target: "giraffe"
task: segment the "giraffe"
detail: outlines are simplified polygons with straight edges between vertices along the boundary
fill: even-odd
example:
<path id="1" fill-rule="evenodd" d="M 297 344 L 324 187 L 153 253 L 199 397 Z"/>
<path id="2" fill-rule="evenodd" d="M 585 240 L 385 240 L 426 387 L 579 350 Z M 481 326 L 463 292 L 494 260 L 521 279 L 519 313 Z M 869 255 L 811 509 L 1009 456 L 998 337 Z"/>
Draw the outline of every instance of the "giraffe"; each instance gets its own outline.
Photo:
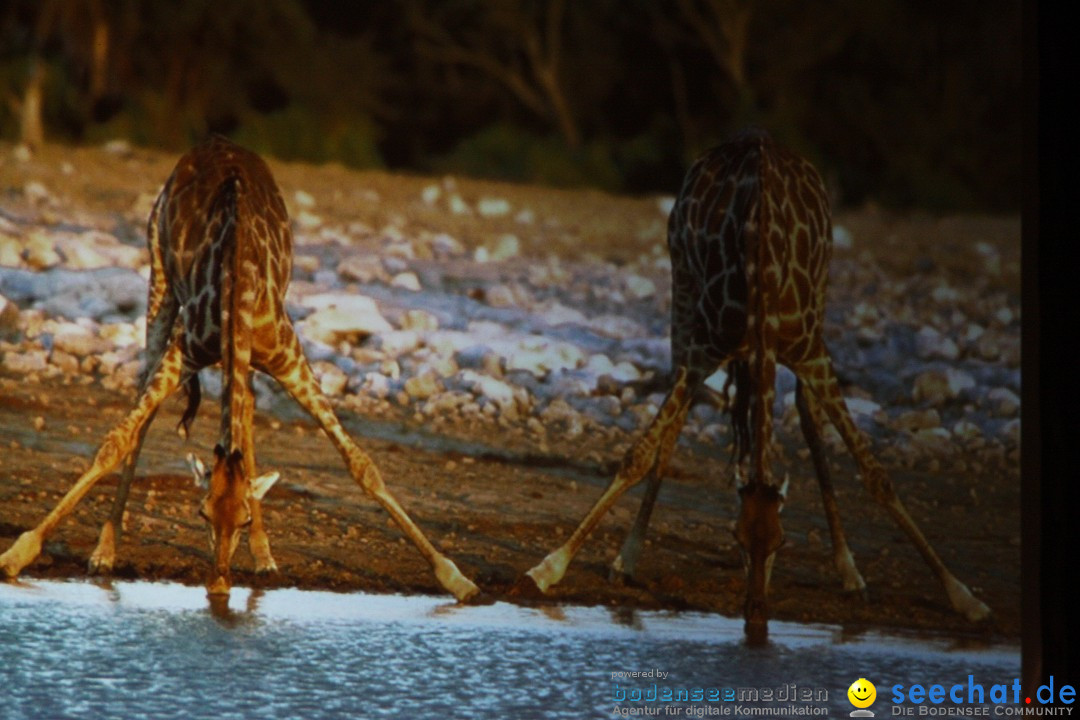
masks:
<path id="1" fill-rule="evenodd" d="M 637 518 L 612 568 L 614 576 L 632 574 L 659 487 L 695 394 L 717 368 L 727 363 L 735 394 L 731 409 L 737 477 L 747 464 L 747 476 L 738 489 L 739 511 L 734 534 L 743 555 L 747 578 L 744 614 L 747 639 L 761 642 L 767 635 L 767 597 L 772 564 L 784 538 L 780 515 L 788 485 L 774 480 L 770 459 L 777 361 L 791 369 L 797 377 L 796 400 L 802 430 L 811 452 L 829 526 L 835 564 L 846 591 L 861 592 L 866 588 L 846 541 L 818 430 L 826 418 L 833 423 L 857 464 L 861 480 L 871 497 L 886 509 L 942 583 L 954 609 L 975 623 L 991 612 L 947 568 L 903 506 L 887 474 L 871 452 L 868 438 L 855 426 L 845 405 L 824 339 L 824 307 L 831 242 L 830 210 L 821 178 L 810 163 L 775 143 L 764 131 L 751 129 L 701 156 L 689 170 L 669 218 L 668 243 L 672 268 L 672 342 L 673 384 L 651 424 L 627 452 L 615 477 L 567 541 L 525 574 L 544 593 L 561 580 L 571 560 L 608 509 L 628 489 L 648 475 L 648 483 Z"/>
<path id="2" fill-rule="evenodd" d="M 388 490 L 377 467 L 344 430 L 315 379 L 285 309 L 285 295 L 291 272 L 292 237 L 284 201 L 266 163 L 257 155 L 215 135 L 181 157 L 154 205 L 147 228 L 152 268 L 148 308 L 146 366 L 133 410 L 107 434 L 91 465 L 46 517 L 34 528 L 23 533 L 0 558 L 0 570 L 13 578 L 39 555 L 43 540 L 103 476 L 127 457 L 130 472 L 148 426 L 162 402 L 182 385 L 188 392 L 188 406 L 181 421 L 182 429 L 193 419 L 199 400 L 197 370 L 221 362 L 223 378 L 222 421 L 207 493 L 200 505 L 200 513 L 210 526 L 212 567 L 206 584 L 210 597 L 227 595 L 231 589 L 230 563 L 242 529 L 249 526 L 256 557 L 265 568 L 273 564 L 264 536 L 256 538 L 259 501 L 276 476 L 255 477 L 252 426 L 254 400 L 249 376 L 254 369 L 271 375 L 317 421 L 341 455 L 353 479 L 385 509 L 431 565 L 440 584 L 461 602 L 478 594 L 478 588 L 427 539 Z M 98 568 L 111 565 L 112 537 L 119 528 L 119 515 L 113 515 L 96 552 Z M 122 487 L 113 510 L 122 509 L 126 487 Z"/>

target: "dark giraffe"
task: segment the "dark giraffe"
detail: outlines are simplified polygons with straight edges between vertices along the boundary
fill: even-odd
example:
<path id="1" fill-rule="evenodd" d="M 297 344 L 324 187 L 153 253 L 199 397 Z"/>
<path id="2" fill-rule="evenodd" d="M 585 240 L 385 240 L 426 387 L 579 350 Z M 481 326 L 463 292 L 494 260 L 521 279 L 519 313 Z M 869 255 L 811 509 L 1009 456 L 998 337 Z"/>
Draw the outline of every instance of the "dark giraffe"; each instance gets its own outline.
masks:
<path id="1" fill-rule="evenodd" d="M 429 562 L 442 586 L 460 600 L 471 598 L 479 589 L 430 543 L 385 486 L 377 467 L 344 431 L 314 377 L 283 304 L 291 272 L 292 237 L 284 201 L 267 165 L 256 155 L 220 137 L 214 137 L 182 156 L 155 204 L 147 227 L 152 269 L 149 294 L 146 362 L 135 407 L 106 437 L 89 468 L 38 526 L 22 534 L 0 558 L 0 568 L 12 578 L 39 555 L 43 540 L 105 474 L 130 457 L 116 502 L 90 564 L 105 571 L 113 564 L 115 535 L 119 527 L 128 486 L 145 432 L 160 404 L 183 384 L 188 391 L 189 404 L 181 422 L 185 429 L 197 410 L 199 393 L 197 371 L 220 361 L 223 373 L 222 422 L 207 494 L 199 510 L 210 526 L 213 567 L 207 584 L 210 595 L 227 594 L 230 588 L 230 561 L 243 528 L 251 527 L 251 543 L 258 570 L 275 567 L 262 526 L 259 499 L 273 481 L 260 479 L 256 485 L 252 425 L 254 402 L 250 381 L 252 369 L 270 374 L 315 418 L 341 454 L 354 480 L 382 505 Z"/>
<path id="2" fill-rule="evenodd" d="M 866 588 L 846 542 L 818 432 L 824 411 L 857 462 L 862 481 L 869 494 L 888 511 L 942 582 L 954 608 L 974 622 L 990 612 L 946 567 L 904 507 L 884 469 L 871 453 L 868 438 L 854 425 L 841 394 L 824 339 L 824 307 L 831 242 L 831 217 L 822 179 L 810 163 L 775 144 L 766 133 L 751 130 L 703 155 L 690 169 L 669 219 L 668 242 L 673 274 L 671 342 L 674 384 L 650 426 L 628 451 L 613 481 L 566 542 L 526 574 L 543 593 L 558 581 L 592 529 L 622 493 L 648 475 L 649 480 L 639 514 L 613 567 L 616 574 L 632 574 L 663 475 L 694 397 L 708 376 L 726 362 L 735 388 L 732 415 L 737 466 L 748 464 L 747 478 L 738 490 L 740 506 L 735 532 L 748 571 L 744 613 L 748 637 L 759 640 L 767 636 L 767 596 L 772 563 L 784 537 L 779 516 L 787 487 L 774 482 L 770 459 L 776 362 L 789 366 L 797 378 L 796 398 L 801 424 L 819 480 L 836 563 L 846 591 L 861 591 Z"/>

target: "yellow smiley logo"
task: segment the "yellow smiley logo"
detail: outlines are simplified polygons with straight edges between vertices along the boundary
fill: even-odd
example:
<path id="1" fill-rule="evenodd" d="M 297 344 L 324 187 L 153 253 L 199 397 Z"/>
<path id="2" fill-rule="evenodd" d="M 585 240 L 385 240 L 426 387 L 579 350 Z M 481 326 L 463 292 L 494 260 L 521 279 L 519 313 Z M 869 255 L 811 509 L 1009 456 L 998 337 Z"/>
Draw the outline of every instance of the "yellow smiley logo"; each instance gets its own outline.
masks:
<path id="1" fill-rule="evenodd" d="M 854 707 L 859 708 L 866 708 L 873 704 L 876 698 L 876 688 L 871 682 L 864 678 L 860 678 L 849 687 L 847 695 L 849 700 Z"/>

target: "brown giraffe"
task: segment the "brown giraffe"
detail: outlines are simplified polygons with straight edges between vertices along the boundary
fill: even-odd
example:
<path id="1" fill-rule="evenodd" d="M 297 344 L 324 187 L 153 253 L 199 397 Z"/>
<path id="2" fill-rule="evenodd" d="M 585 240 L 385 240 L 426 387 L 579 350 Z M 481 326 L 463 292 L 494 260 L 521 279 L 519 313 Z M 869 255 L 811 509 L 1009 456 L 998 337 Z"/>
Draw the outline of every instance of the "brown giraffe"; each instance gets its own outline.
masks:
<path id="1" fill-rule="evenodd" d="M 543 593 L 559 581 L 592 529 L 621 494 L 648 474 L 649 482 L 636 522 L 612 568 L 616 574 L 631 574 L 663 475 L 696 392 L 717 368 L 727 362 L 736 393 L 732 408 L 736 461 L 749 463 L 748 476 L 738 491 L 740 506 L 735 532 L 747 569 L 746 630 L 751 640 L 763 640 L 767 632 L 767 595 L 772 562 L 784 538 L 779 516 L 787 486 L 774 483 L 770 459 L 776 362 L 788 366 L 798 378 L 796 396 L 801 426 L 814 461 L 832 539 L 835 562 L 847 591 L 863 591 L 865 584 L 848 549 L 818 433 L 822 411 L 835 426 L 858 465 L 863 484 L 874 499 L 886 508 L 942 582 L 954 608 L 974 622 L 990 612 L 946 567 L 906 511 L 882 466 L 871 453 L 868 438 L 854 425 L 841 394 L 824 339 L 825 294 L 831 247 L 831 224 L 827 198 L 820 176 L 808 162 L 775 144 L 764 132 L 752 130 L 705 154 L 690 169 L 669 219 L 668 242 L 672 265 L 672 356 L 674 383 L 655 419 L 626 455 L 615 478 L 566 543 L 526 573 Z"/>
<path id="2" fill-rule="evenodd" d="M 135 407 L 106 437 L 89 468 L 38 526 L 22 534 L 0 558 L 0 568 L 12 578 L 39 555 L 43 540 L 101 478 L 130 456 L 125 476 L 131 471 L 146 430 L 160 404 L 182 384 L 189 390 L 189 404 L 181 422 L 185 428 L 197 409 L 199 393 L 196 372 L 219 361 L 223 367 L 222 420 L 215 462 L 200 512 L 210 525 L 213 566 L 207 586 L 211 596 L 230 592 L 230 562 L 242 529 L 251 525 L 251 542 L 260 569 L 272 569 L 273 563 L 259 517 L 259 499 L 274 481 L 264 475 L 256 484 L 252 433 L 253 397 L 249 374 L 255 369 L 271 375 L 315 418 L 342 455 L 354 480 L 382 505 L 430 563 L 440 584 L 462 602 L 476 594 L 479 589 L 433 546 L 388 491 L 376 466 L 345 432 L 315 379 L 283 305 L 291 271 L 292 236 L 284 202 L 267 165 L 256 155 L 220 137 L 214 137 L 182 156 L 157 200 L 147 226 L 152 268 L 148 308 L 146 367 Z M 123 482 L 112 517 L 106 524 L 92 565 L 104 569 L 113 564 L 113 541 L 127 489 Z"/>

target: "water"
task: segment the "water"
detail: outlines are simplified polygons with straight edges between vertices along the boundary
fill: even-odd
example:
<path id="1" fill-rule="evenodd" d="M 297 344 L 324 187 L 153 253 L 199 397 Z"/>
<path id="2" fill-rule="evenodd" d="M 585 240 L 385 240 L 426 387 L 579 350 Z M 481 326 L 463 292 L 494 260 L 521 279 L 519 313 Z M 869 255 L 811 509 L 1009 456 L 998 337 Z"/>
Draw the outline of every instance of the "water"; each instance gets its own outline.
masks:
<path id="1" fill-rule="evenodd" d="M 165 583 L 30 582 L 0 585 L 0 718 L 479 718 L 608 718 L 633 711 L 666 717 L 701 717 L 724 708 L 804 706 L 846 717 L 852 709 L 845 691 L 860 676 L 877 684 L 877 717 L 890 717 L 891 685 L 952 683 L 1011 684 L 1019 674 L 1019 653 L 1016 647 L 967 647 L 946 641 L 904 639 L 873 634 L 845 638 L 837 628 L 771 623 L 771 644 L 761 649 L 743 645 L 741 621 L 700 613 L 637 612 L 596 608 L 523 608 L 502 603 L 462 608 L 441 597 L 405 597 L 281 590 L 264 592 L 235 588 L 227 607 L 211 607 L 202 589 Z M 814 702 L 648 702 L 652 690 L 755 688 L 787 693 L 795 689 L 828 696 Z M 613 677 L 613 673 L 658 671 L 663 677 Z"/>

